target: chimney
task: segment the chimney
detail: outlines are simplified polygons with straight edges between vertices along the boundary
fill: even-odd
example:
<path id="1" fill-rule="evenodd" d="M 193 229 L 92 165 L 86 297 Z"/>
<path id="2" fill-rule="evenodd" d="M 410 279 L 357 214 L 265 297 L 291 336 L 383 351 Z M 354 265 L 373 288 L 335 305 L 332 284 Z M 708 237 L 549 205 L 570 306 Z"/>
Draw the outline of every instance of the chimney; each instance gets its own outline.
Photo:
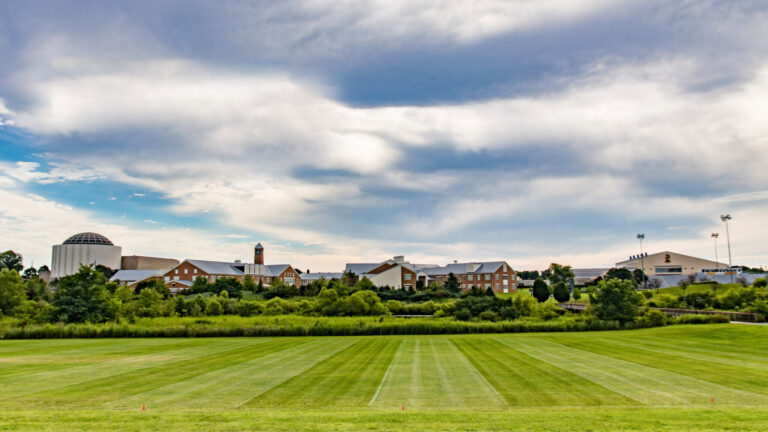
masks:
<path id="1" fill-rule="evenodd" d="M 396 263 L 404 263 L 404 256 L 400 255 L 401 256 L 397 256 L 393 257 L 393 261 Z"/>
<path id="2" fill-rule="evenodd" d="M 453 264 L 457 264 L 457 260 L 455 260 L 454 259 Z"/>
<path id="3" fill-rule="evenodd" d="M 255 246 L 254 251 L 254 264 L 264 265 L 264 247 L 260 244 L 262 243 L 259 243 Z"/>

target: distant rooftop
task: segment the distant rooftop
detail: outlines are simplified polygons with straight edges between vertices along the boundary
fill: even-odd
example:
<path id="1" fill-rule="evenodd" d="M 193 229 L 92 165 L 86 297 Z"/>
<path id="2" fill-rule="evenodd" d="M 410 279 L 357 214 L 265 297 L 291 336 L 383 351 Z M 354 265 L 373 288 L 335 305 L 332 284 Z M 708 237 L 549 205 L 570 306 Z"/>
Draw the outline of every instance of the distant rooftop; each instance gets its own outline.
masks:
<path id="1" fill-rule="evenodd" d="M 102 235 L 97 233 L 89 232 L 84 232 L 73 235 L 63 242 L 63 244 L 73 244 L 96 245 L 104 245 L 115 246 L 109 239 Z"/>

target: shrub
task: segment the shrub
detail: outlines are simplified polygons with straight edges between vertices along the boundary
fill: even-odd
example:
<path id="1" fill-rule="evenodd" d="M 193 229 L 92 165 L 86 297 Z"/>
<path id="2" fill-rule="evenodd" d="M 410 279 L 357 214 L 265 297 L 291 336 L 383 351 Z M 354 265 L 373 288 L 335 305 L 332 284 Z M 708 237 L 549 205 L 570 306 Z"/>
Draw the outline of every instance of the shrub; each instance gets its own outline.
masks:
<path id="1" fill-rule="evenodd" d="M 539 278 L 534 281 L 532 292 L 533 296 L 540 302 L 544 302 L 550 297 L 550 293 L 549 288 L 544 280 Z"/>
<path id="2" fill-rule="evenodd" d="M 481 320 L 488 321 L 499 321 L 501 318 L 499 314 L 495 312 L 491 311 L 483 311 L 485 312 L 481 312 L 478 316 Z"/>
<path id="3" fill-rule="evenodd" d="M 214 316 L 221 315 L 223 311 L 222 308 L 221 304 L 215 299 L 211 299 L 208 303 L 205 309 L 205 314 L 209 316 Z"/>
<path id="4" fill-rule="evenodd" d="M 761 288 L 768 287 L 768 280 L 765 278 L 757 278 L 753 283 L 753 287 L 757 288 Z"/>
<path id="5" fill-rule="evenodd" d="M 555 299 L 559 302 L 567 302 L 570 298 L 570 293 L 568 288 L 564 282 L 557 282 L 553 288 L 553 295 Z"/>
<path id="6" fill-rule="evenodd" d="M 573 294 L 573 299 L 575 300 L 579 300 L 581 297 L 581 291 L 577 288 L 575 288 Z"/>
<path id="7" fill-rule="evenodd" d="M 674 320 L 675 324 L 698 324 L 721 323 L 729 323 L 730 321 L 728 317 L 724 315 L 719 314 L 715 315 L 705 315 L 684 315 L 679 317 Z"/>
<path id="8" fill-rule="evenodd" d="M 536 315 L 541 319 L 545 321 L 551 320 L 556 318 L 564 314 L 565 310 L 561 308 L 556 304 L 552 302 L 544 302 L 537 305 Z"/>
<path id="9" fill-rule="evenodd" d="M 656 327 L 665 326 L 668 321 L 668 316 L 664 313 L 658 310 L 654 309 L 646 309 L 641 316 L 638 317 L 637 321 L 638 327 Z"/>
<path id="10" fill-rule="evenodd" d="M 671 308 L 678 308 L 682 305 L 679 297 L 674 295 L 664 293 L 666 294 L 659 294 L 652 298 L 647 302 L 648 306 L 652 307 Z"/>
<path id="11" fill-rule="evenodd" d="M 457 320 L 462 321 L 468 321 L 471 319 L 472 315 L 468 308 L 462 308 L 454 313 L 454 316 Z"/>

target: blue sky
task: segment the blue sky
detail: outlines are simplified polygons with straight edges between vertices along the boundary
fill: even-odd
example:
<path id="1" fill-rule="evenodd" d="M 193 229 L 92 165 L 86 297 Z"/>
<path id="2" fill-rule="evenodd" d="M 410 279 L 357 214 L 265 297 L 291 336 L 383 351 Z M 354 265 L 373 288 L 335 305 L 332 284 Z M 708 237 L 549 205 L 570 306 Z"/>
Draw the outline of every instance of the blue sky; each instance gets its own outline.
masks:
<path id="1" fill-rule="evenodd" d="M 718 215 L 731 213 L 734 261 L 753 266 L 768 265 L 768 122 L 768 7 L 763 1 L 442 1 L 304 1 L 288 2 L 3 2 L 0 6 L 0 202 L 0 249 L 13 248 L 37 265 L 50 262 L 50 246 L 79 231 L 98 231 L 124 247 L 124 254 L 151 254 L 181 258 L 249 259 L 256 240 L 268 245 L 268 260 L 326 271 L 338 271 L 345 262 L 381 260 L 402 253 L 412 261 L 438 263 L 459 260 L 504 259 L 517 268 L 543 268 L 553 261 L 580 266 L 608 266 L 639 250 L 634 234 L 645 232 L 649 251 L 671 250 L 710 258 L 715 254 L 709 233 L 723 231 Z"/>

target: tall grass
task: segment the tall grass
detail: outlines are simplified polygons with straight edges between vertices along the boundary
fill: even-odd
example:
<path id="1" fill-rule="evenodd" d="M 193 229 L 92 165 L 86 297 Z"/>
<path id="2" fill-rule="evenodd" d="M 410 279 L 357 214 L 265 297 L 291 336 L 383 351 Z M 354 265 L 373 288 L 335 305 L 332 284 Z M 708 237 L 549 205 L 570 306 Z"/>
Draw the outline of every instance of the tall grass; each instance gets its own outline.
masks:
<path id="1" fill-rule="evenodd" d="M 580 320 L 569 317 L 548 321 L 521 320 L 493 322 L 484 321 L 464 322 L 446 318 L 418 318 L 414 319 L 362 317 L 306 317 L 288 315 L 271 317 L 219 319 L 165 318 L 139 320 L 134 323 L 72 324 L 55 324 L 29 325 L 24 327 L 8 326 L 0 327 L 0 339 L 84 338 L 133 338 L 156 337 L 235 337 L 379 335 L 435 334 L 543 332 L 587 331 L 592 330 L 614 330 L 622 328 L 616 321 Z"/>

